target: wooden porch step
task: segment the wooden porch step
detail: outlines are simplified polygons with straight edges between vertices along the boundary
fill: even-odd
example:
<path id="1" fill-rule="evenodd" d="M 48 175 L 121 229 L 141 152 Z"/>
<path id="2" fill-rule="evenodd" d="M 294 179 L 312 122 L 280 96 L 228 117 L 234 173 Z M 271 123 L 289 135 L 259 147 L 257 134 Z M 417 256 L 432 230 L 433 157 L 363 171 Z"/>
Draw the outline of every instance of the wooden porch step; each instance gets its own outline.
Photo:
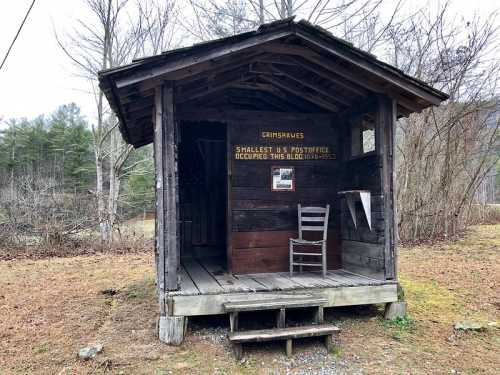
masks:
<path id="1" fill-rule="evenodd" d="M 262 300 L 240 301 L 227 302 L 223 304 L 223 306 L 226 312 L 234 312 L 253 311 L 270 310 L 288 308 L 315 307 L 322 306 L 327 303 L 327 299 L 322 297 L 311 296 L 309 297 L 298 297 L 282 298 L 274 300 Z"/>
<path id="2" fill-rule="evenodd" d="M 239 343 L 252 342 L 260 342 L 277 340 L 282 339 L 312 337 L 317 336 L 332 335 L 340 331 L 338 327 L 332 324 L 321 324 L 319 325 L 311 325 L 295 327 L 279 328 L 234 332 L 229 334 L 229 338 L 231 342 Z"/>
<path id="3" fill-rule="evenodd" d="M 336 326 L 331 324 L 321 324 L 319 325 L 311 325 L 296 327 L 279 328 L 259 330 L 255 330 L 240 332 L 233 332 L 229 334 L 229 339 L 234 345 L 235 353 L 238 360 L 242 355 L 242 348 L 241 344 L 251 342 L 259 342 L 279 340 L 286 340 L 286 352 L 287 356 L 292 355 L 293 348 L 292 340 L 298 338 L 325 336 L 325 344 L 328 350 L 330 351 L 332 343 L 332 338 L 333 334 L 337 333 L 341 330 Z"/>

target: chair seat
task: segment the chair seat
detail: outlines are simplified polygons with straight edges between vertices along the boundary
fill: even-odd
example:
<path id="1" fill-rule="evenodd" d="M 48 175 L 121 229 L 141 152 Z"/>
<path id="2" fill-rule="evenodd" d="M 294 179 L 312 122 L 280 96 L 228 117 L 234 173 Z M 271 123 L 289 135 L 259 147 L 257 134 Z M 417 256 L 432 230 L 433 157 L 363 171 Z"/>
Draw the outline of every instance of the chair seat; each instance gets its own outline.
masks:
<path id="1" fill-rule="evenodd" d="M 290 239 L 290 241 L 297 244 L 312 245 L 321 245 L 326 240 L 314 240 L 314 241 L 302 239 Z"/>

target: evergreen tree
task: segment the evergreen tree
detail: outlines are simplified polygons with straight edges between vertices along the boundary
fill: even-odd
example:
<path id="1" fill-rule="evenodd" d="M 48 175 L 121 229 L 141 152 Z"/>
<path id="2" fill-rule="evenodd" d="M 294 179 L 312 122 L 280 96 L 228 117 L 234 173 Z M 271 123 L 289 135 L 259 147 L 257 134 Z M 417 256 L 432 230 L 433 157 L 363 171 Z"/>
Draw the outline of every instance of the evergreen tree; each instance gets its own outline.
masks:
<path id="1" fill-rule="evenodd" d="M 122 198 L 121 200 L 122 204 L 129 214 L 137 214 L 146 211 L 150 211 L 154 210 L 154 166 L 152 146 L 149 145 L 136 150 L 129 159 L 124 169 L 125 175 Z"/>
<path id="2" fill-rule="evenodd" d="M 7 121 L 7 127 L 0 135 L 0 186 L 22 175 L 38 178 L 48 178 L 58 182 L 63 189 L 86 188 L 91 182 L 93 178 L 91 140 L 91 133 L 77 105 L 72 103 L 58 108 L 48 120 L 42 116 L 30 121 L 24 118 Z"/>
<path id="3" fill-rule="evenodd" d="M 50 121 L 49 142 L 50 157 L 51 157 L 64 186 L 75 186 L 78 188 L 85 187 L 91 180 L 93 174 L 92 169 L 91 133 L 84 118 L 80 113 L 80 108 L 74 103 L 60 106 L 53 114 Z"/>

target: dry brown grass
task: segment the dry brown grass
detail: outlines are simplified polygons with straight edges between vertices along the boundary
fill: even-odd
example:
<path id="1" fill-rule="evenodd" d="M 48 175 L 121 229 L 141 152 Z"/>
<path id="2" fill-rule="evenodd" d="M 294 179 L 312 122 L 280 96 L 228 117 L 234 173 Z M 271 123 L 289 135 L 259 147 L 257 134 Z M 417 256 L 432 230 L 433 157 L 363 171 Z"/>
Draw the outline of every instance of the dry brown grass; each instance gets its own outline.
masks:
<path id="1" fill-rule="evenodd" d="M 182 347 L 168 347 L 157 342 L 155 330 L 157 307 L 154 292 L 153 258 L 151 253 L 119 255 L 115 254 L 29 260 L 0 261 L 0 374 L 91 374 L 95 373 L 128 374 L 274 374 L 285 361 L 280 345 L 250 350 L 245 363 L 241 364 L 234 360 L 226 346 L 190 332 Z M 464 374 L 486 373 L 493 374 L 499 373 L 500 336 L 498 328 L 479 333 L 458 334 L 453 329 L 453 323 L 468 317 L 483 321 L 498 320 L 499 303 L 500 225 L 476 227 L 462 240 L 449 244 L 439 244 L 402 249 L 400 259 L 400 272 L 414 323 L 388 324 L 382 321 L 380 308 L 335 309 L 326 316 L 341 325 L 340 352 L 325 357 L 325 363 L 313 363 L 309 372 L 314 373 L 315 368 L 333 361 L 345 361 L 344 373 L 393 374 L 445 374 L 454 371 Z M 85 363 L 75 357 L 79 348 L 93 342 L 102 342 L 106 349 L 93 360 Z M 317 341 L 299 344 L 298 353 L 322 350 Z M 112 287 L 119 292 L 114 296 L 105 296 L 101 291 Z"/>
<path id="2" fill-rule="evenodd" d="M 453 329 L 454 322 L 472 319 L 485 322 L 499 321 L 500 295 L 500 225 L 485 225 L 472 228 L 463 239 L 450 243 L 440 243 L 400 249 L 399 272 L 409 306 L 409 313 L 415 323 L 409 327 L 379 323 L 379 319 L 372 317 L 362 321 L 350 318 L 343 335 L 343 350 L 361 356 L 361 367 L 369 374 L 448 374 L 452 373 L 469 374 L 500 374 L 500 331 L 494 328 L 478 333 L 460 333 Z"/>

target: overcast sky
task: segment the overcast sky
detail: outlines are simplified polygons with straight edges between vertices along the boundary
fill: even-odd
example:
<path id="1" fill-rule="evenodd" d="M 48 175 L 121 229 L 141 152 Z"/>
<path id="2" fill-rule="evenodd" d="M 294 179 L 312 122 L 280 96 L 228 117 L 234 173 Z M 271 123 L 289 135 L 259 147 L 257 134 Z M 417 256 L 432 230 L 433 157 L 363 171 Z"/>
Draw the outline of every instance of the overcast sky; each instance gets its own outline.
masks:
<path id="1" fill-rule="evenodd" d="M 75 76 L 76 70 L 59 48 L 54 37 L 54 24 L 57 30 L 71 29 L 73 20 L 81 15 L 84 8 L 81 0 L 37 0 L 33 9 L 5 65 L 0 72 L 0 118 L 6 119 L 18 117 L 33 118 L 41 114 L 49 114 L 61 104 L 76 102 L 90 121 L 94 121 L 95 105 L 89 82 Z M 32 0 L 1 0 L 0 5 L 0 58 L 3 58 Z M 485 18 L 500 6 L 499 0 L 454 0 L 453 11 L 470 18 L 475 12 Z M 423 1 L 407 0 L 407 7 L 420 7 Z M 396 0 L 387 0 L 389 4 Z"/>

